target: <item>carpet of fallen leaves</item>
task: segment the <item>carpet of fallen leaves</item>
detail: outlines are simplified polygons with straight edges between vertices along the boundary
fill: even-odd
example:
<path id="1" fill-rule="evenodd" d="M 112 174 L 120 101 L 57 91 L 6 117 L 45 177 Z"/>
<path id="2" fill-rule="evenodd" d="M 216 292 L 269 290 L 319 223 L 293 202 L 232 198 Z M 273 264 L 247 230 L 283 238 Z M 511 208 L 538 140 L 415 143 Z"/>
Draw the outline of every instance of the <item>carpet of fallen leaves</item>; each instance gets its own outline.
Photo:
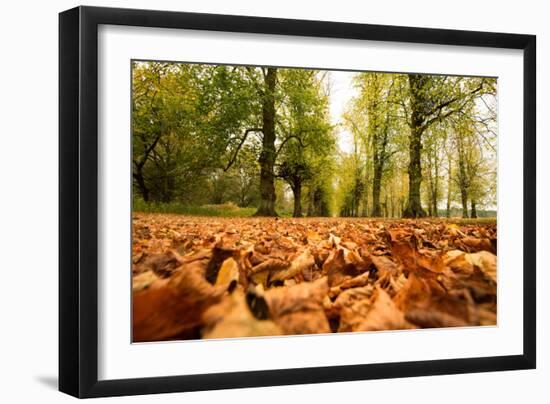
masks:
<path id="1" fill-rule="evenodd" d="M 402 220 L 386 220 L 323 218 L 291 219 L 259 218 L 214 218 L 135 213 L 133 219 L 133 338 L 135 342 L 185 339 L 263 336 L 489 325 L 496 325 L 496 223 L 455 222 L 434 219 Z"/>

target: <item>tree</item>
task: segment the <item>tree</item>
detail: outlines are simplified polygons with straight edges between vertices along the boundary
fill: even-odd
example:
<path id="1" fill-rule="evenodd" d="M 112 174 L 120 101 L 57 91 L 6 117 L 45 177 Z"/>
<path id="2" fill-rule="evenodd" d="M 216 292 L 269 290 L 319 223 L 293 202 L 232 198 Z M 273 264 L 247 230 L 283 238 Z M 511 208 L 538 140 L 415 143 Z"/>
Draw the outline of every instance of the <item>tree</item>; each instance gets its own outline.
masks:
<path id="1" fill-rule="evenodd" d="M 339 176 L 337 186 L 337 195 L 340 197 L 337 204 L 339 215 L 346 217 L 355 217 L 359 216 L 360 210 L 360 203 L 364 185 L 363 180 L 361 161 L 357 152 L 349 154 L 341 154 L 339 164 Z"/>
<path id="2" fill-rule="evenodd" d="M 445 216 L 450 219 L 451 215 L 452 193 L 452 189 L 453 181 L 452 183 L 453 175 L 453 167 L 454 169 L 453 163 L 451 146 L 449 146 L 449 142 L 447 137 L 445 144 L 445 155 L 447 159 L 447 193 L 446 208 L 446 212 Z"/>
<path id="3" fill-rule="evenodd" d="M 427 179 L 426 183 L 428 199 L 428 215 L 438 217 L 438 203 L 441 193 L 442 172 L 443 162 L 445 155 L 445 145 L 447 138 L 447 132 L 448 128 L 442 121 L 434 124 L 426 131 L 424 145 L 425 176 Z"/>
<path id="4" fill-rule="evenodd" d="M 254 216 L 277 216 L 275 209 L 275 202 L 276 198 L 274 181 L 275 179 L 274 168 L 276 156 L 275 142 L 276 138 L 275 127 L 275 90 L 277 79 L 277 68 L 269 68 L 263 69 L 264 81 L 264 87 L 261 91 L 262 103 L 262 150 L 259 158 L 260 170 L 260 204 Z"/>
<path id="5" fill-rule="evenodd" d="M 213 171 L 221 169 L 226 155 L 232 155 L 234 150 L 240 146 L 241 133 L 251 126 L 257 116 L 258 103 L 243 68 L 233 68 L 226 66 L 175 64 L 151 62 L 133 62 L 132 128 L 133 134 L 133 170 L 134 184 L 144 200 L 169 202 L 176 198 L 186 201 L 195 200 L 195 196 L 204 188 Z"/>
<path id="6" fill-rule="evenodd" d="M 387 176 L 388 169 L 392 167 L 391 158 L 402 149 L 402 138 L 404 117 L 400 112 L 399 100 L 408 90 L 405 86 L 405 76 L 379 73 L 361 73 L 356 76 L 354 82 L 359 92 L 358 96 L 354 98 L 343 117 L 347 127 L 354 137 L 354 147 L 355 153 L 363 154 L 364 164 L 363 172 L 364 176 L 362 181 L 357 180 L 355 190 L 363 192 L 363 215 L 382 216 L 388 213 L 387 205 L 393 203 L 392 196 L 388 192 L 384 192 L 384 201 L 382 203 L 383 183 Z M 372 209 L 369 209 L 369 189 L 372 202 Z"/>
<path id="7" fill-rule="evenodd" d="M 403 79 L 401 75 L 391 75 L 379 73 L 368 73 L 359 76 L 359 84 L 361 88 L 361 97 L 358 101 L 363 106 L 368 117 L 367 130 L 367 135 L 370 146 L 372 165 L 372 207 L 371 216 L 382 216 L 382 209 L 380 200 L 383 176 L 391 156 L 398 151 L 397 147 L 398 143 L 394 141 L 401 129 L 400 124 L 402 119 L 398 115 L 396 100 L 402 95 L 400 89 Z"/>
<path id="8" fill-rule="evenodd" d="M 133 130 L 133 150 L 132 154 L 133 170 L 133 179 L 144 201 L 150 201 L 150 191 L 149 186 L 146 180 L 145 170 L 145 166 L 158 143 L 163 133 L 162 128 L 163 121 L 160 115 L 162 100 L 162 96 L 159 96 L 160 86 L 159 86 L 161 79 L 166 72 L 167 68 L 166 64 L 155 63 L 151 65 L 150 69 L 143 68 L 134 62 L 132 82 L 133 88 L 132 106 Z"/>
<path id="9" fill-rule="evenodd" d="M 492 164 L 493 159 L 488 159 L 484 150 L 483 143 L 479 142 L 479 138 L 475 134 L 475 130 L 472 121 L 468 119 L 457 124 L 454 134 L 456 148 L 457 152 L 458 168 L 456 175 L 455 181 L 459 189 L 462 208 L 462 216 L 465 218 L 470 217 L 477 218 L 477 207 L 479 203 L 483 203 L 488 196 L 495 195 L 496 171 Z M 470 216 L 468 213 L 468 203 L 470 200 Z M 486 202 L 493 202 L 489 200 Z"/>
<path id="10" fill-rule="evenodd" d="M 476 97 L 470 98 L 464 105 L 461 111 L 451 118 L 455 148 L 457 155 L 457 169 L 455 181 L 459 189 L 462 208 L 462 214 L 463 218 L 468 218 L 468 203 L 470 199 L 471 217 L 477 217 L 477 205 L 489 195 L 494 195 L 494 185 L 496 178 L 496 167 L 491 167 L 496 158 L 496 149 L 494 144 L 496 140 L 493 126 L 496 122 L 496 114 L 494 110 L 489 104 L 487 97 L 493 99 L 496 93 L 494 80 L 485 79 L 486 89 Z"/>
<path id="11" fill-rule="evenodd" d="M 282 92 L 281 103 L 277 117 L 278 129 L 282 136 L 277 149 L 277 156 L 279 163 L 278 176 L 288 183 L 293 193 L 294 199 L 293 217 L 302 217 L 302 188 L 309 181 L 314 181 L 316 176 L 320 173 L 320 167 L 316 168 L 316 162 L 333 153 L 334 141 L 328 115 L 328 94 L 324 92 L 323 84 L 325 77 L 315 70 L 307 70 L 285 69 L 280 72 L 280 91 Z M 311 191 L 310 200 L 319 199 L 322 189 L 310 186 Z"/>
<path id="12" fill-rule="evenodd" d="M 372 149 L 373 143 L 370 135 L 367 116 L 365 109 L 364 103 L 361 97 L 355 97 L 351 102 L 343 116 L 343 125 L 352 134 L 352 152 L 347 156 L 341 156 L 340 169 L 342 172 L 342 180 L 339 187 L 339 194 L 344 196 L 344 200 L 340 202 L 340 214 L 344 216 L 368 216 L 369 210 L 369 195 L 368 188 L 372 181 Z M 358 76 L 356 82 L 360 82 L 361 78 Z"/>
<path id="13" fill-rule="evenodd" d="M 258 188 L 259 167 L 255 156 L 256 154 L 252 146 L 249 145 L 242 149 L 237 160 L 235 169 L 236 173 L 236 186 L 238 206 L 247 207 L 254 203 L 259 199 Z"/>
<path id="14" fill-rule="evenodd" d="M 420 190 L 422 179 L 421 157 L 423 134 L 434 122 L 441 122 L 459 111 L 478 94 L 486 88 L 485 79 L 470 79 L 462 77 L 434 76 L 418 74 L 408 74 L 410 93 L 409 106 L 410 110 L 409 119 L 410 134 L 409 139 L 409 193 L 407 205 L 403 217 L 422 217 L 427 214 L 422 207 Z"/>

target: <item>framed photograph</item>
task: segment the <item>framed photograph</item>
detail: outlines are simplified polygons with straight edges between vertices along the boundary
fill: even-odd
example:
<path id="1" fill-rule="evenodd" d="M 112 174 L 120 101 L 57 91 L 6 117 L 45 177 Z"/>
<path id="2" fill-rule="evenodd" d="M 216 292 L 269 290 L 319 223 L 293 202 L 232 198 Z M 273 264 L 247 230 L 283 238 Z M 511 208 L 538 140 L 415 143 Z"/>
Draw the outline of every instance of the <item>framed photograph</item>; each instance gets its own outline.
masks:
<path id="1" fill-rule="evenodd" d="M 174 12 L 80 7 L 59 14 L 60 149 L 59 390 L 79 398 L 433 375 L 536 368 L 535 317 L 535 99 L 536 36 L 525 35 Z"/>

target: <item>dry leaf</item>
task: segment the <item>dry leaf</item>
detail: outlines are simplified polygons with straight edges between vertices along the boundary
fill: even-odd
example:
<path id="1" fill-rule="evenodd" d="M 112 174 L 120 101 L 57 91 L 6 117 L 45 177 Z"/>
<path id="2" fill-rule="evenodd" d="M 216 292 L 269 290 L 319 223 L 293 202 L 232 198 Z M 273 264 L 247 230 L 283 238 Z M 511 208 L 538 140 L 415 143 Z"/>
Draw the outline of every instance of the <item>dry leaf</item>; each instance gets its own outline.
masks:
<path id="1" fill-rule="evenodd" d="M 226 288 L 217 287 L 208 282 L 205 276 L 207 267 L 210 261 L 210 256 L 200 253 L 193 259 L 188 259 L 175 273 L 172 277 L 165 279 L 159 279 L 148 287 L 133 294 L 133 341 L 138 342 L 176 338 L 180 334 L 200 326 L 203 311 L 211 305 L 218 302 Z"/>
<path id="2" fill-rule="evenodd" d="M 265 295 L 269 308 L 269 312 L 273 319 L 279 326 L 285 334 L 297 334 L 326 333 L 330 332 L 329 324 L 324 311 L 323 305 L 323 301 L 328 291 L 327 279 L 324 277 L 312 283 L 303 283 L 292 286 L 284 287 L 279 287 L 268 290 Z"/>
<path id="3" fill-rule="evenodd" d="M 155 281 L 159 279 L 159 277 L 155 275 L 154 271 L 148 271 L 137 274 L 133 277 L 132 284 L 132 289 L 133 293 L 138 292 L 151 286 Z"/>
<path id="4" fill-rule="evenodd" d="M 297 257 L 293 260 L 288 268 L 281 269 L 273 271 L 269 279 L 270 282 L 281 281 L 288 279 L 293 278 L 307 271 L 313 271 L 316 267 L 314 258 L 309 249 L 306 249 Z"/>
<path id="5" fill-rule="evenodd" d="M 215 285 L 225 288 L 231 292 L 237 285 L 239 280 L 239 270 L 237 262 L 232 258 L 228 258 L 222 264 L 218 273 Z"/>
<path id="6" fill-rule="evenodd" d="M 202 334 L 203 338 L 231 338 L 281 335 L 282 333 L 279 327 L 271 320 L 261 319 L 256 318 L 248 306 L 243 292 L 238 291 L 226 297 L 219 303 L 210 307 L 204 312 L 203 317 L 204 326 Z"/>
<path id="7" fill-rule="evenodd" d="M 389 296 L 384 290 L 377 288 L 373 297 L 373 303 L 369 308 L 364 319 L 361 323 L 355 330 L 358 331 L 371 331 L 396 330 L 416 328 L 406 320 L 404 314 L 396 306 Z"/>

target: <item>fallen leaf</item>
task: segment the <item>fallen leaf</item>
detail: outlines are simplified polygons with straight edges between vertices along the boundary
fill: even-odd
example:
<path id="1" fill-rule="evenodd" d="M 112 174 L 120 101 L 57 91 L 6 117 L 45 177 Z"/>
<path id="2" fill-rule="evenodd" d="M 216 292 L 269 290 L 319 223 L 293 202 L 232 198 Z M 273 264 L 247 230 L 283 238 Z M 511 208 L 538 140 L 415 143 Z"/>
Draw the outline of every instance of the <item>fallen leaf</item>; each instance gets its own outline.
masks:
<path id="1" fill-rule="evenodd" d="M 222 264 L 218 273 L 216 280 L 215 285 L 222 287 L 231 292 L 238 284 L 239 278 L 239 270 L 237 262 L 232 258 L 227 258 Z"/>
<path id="2" fill-rule="evenodd" d="M 148 287 L 133 294 L 132 308 L 133 314 L 133 342 L 152 341 L 175 338 L 179 335 L 202 325 L 202 312 L 211 305 L 217 303 L 226 289 L 212 285 L 206 278 L 206 269 L 211 257 L 208 255 L 199 253 L 194 259 L 188 259 L 170 278 L 157 280 Z"/>
<path id="3" fill-rule="evenodd" d="M 272 271 L 269 281 L 272 282 L 278 281 L 282 281 L 293 278 L 301 274 L 306 271 L 313 271 L 316 266 L 314 258 L 309 249 L 305 249 L 302 253 L 292 260 L 289 267 Z"/>
<path id="4" fill-rule="evenodd" d="M 133 277 L 132 284 L 132 291 L 135 293 L 147 288 L 153 284 L 153 283 L 159 279 L 159 277 L 155 275 L 154 271 L 148 271 L 137 274 Z"/>
<path id="5" fill-rule="evenodd" d="M 417 328 L 405 319 L 403 312 L 398 309 L 390 297 L 385 291 L 378 287 L 375 292 L 372 305 L 369 308 L 364 319 L 355 330 L 358 331 L 371 331 L 394 330 Z"/>
<path id="6" fill-rule="evenodd" d="M 236 338 L 243 337 L 274 336 L 283 334 L 280 329 L 272 320 L 256 318 L 250 309 L 245 299 L 244 293 L 240 291 L 235 291 L 235 293 L 224 297 L 221 302 L 208 308 L 203 315 L 204 328 L 201 336 L 206 339 L 211 338 Z"/>
<path id="7" fill-rule="evenodd" d="M 283 331 L 286 334 L 297 334 L 330 333 L 330 328 L 323 307 L 323 301 L 328 291 L 328 286 L 326 276 L 312 283 L 302 283 L 292 286 L 274 288 L 266 291 L 265 295 L 269 308 L 270 315 Z"/>

